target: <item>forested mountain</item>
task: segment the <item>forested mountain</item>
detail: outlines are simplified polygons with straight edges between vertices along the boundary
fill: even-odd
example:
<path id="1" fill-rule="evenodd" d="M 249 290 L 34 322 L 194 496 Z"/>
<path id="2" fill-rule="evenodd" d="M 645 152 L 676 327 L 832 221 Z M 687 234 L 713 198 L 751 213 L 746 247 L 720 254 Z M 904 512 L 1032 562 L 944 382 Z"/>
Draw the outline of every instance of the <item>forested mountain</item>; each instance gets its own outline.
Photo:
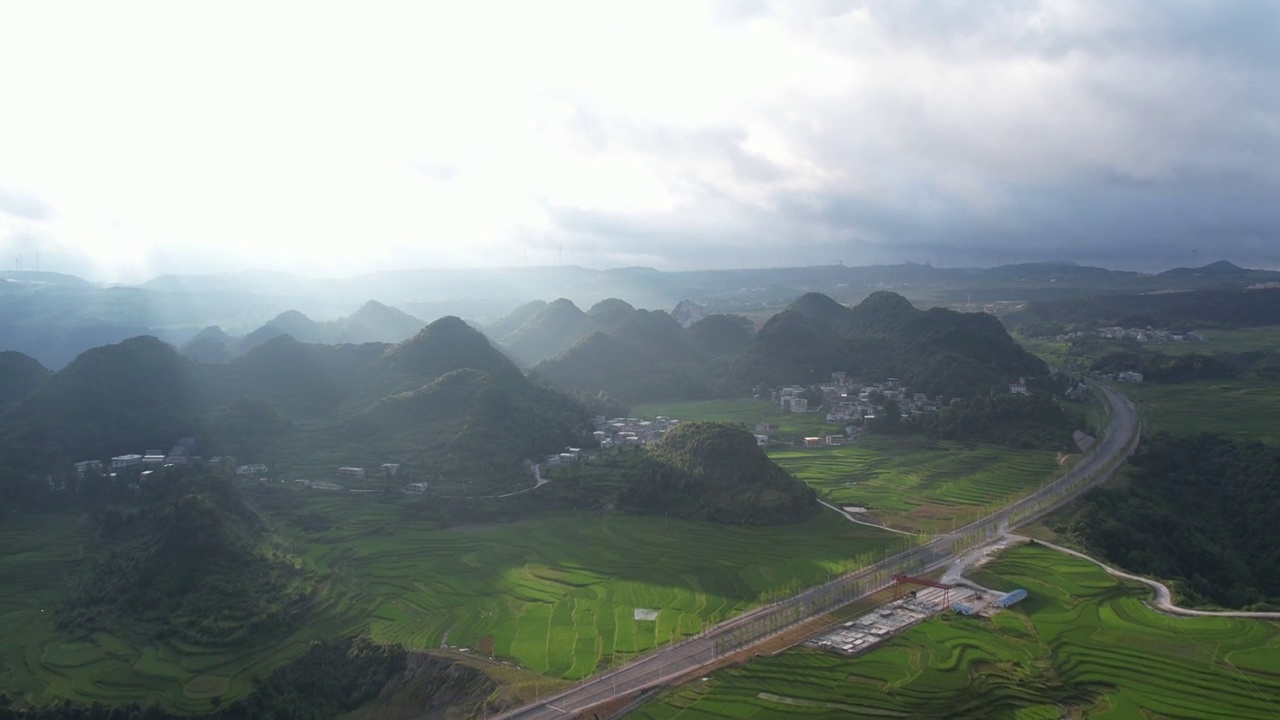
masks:
<path id="1" fill-rule="evenodd" d="M 232 644 L 286 630 L 306 609 L 309 589 L 295 559 L 289 558 L 262 518 L 244 502 L 229 478 L 211 470 L 191 466 L 166 469 L 142 488 L 147 497 L 142 511 L 125 515 L 114 509 L 103 515 L 102 539 L 114 543 L 116 551 L 71 587 L 55 618 L 60 627 L 76 632 L 125 632 L 177 637 L 186 642 L 205 644 Z M 110 484 L 108 477 L 90 477 L 87 482 Z"/>
<path id="2" fill-rule="evenodd" d="M 1006 388 L 1009 381 L 1048 373 L 1044 363 L 1021 348 L 993 316 L 983 313 L 960 313 L 939 308 L 920 311 L 899 294 L 877 291 L 851 309 L 822 294 L 808 293 L 768 320 L 757 334 L 751 335 L 749 321 L 732 316 L 710 315 L 684 329 L 668 313 L 637 310 L 619 301 L 608 301 L 581 315 L 564 300 L 559 310 L 539 314 L 538 322 L 555 317 L 558 338 L 573 334 L 567 328 L 590 327 L 593 320 L 611 329 L 594 331 L 557 357 L 536 365 L 532 373 L 565 390 L 591 394 L 601 391 L 627 402 L 743 394 L 757 384 L 811 383 L 829 378 L 832 372 L 843 371 L 867 379 L 900 378 L 915 391 L 951 397 L 971 397 Z"/>
<path id="3" fill-rule="evenodd" d="M 754 334 L 754 328 L 749 320 L 741 316 L 718 314 L 711 314 L 703 317 L 688 326 L 687 334 L 694 350 L 707 357 L 726 357 L 735 355 L 743 351 L 751 344 Z"/>
<path id="4" fill-rule="evenodd" d="M 1175 436 L 1162 433 L 1145 439 L 1131 461 L 1126 480 L 1118 485 L 1104 486 L 1089 493 L 1059 529 L 1075 536 L 1088 548 L 1131 571 L 1173 579 L 1177 594 L 1188 601 L 1234 607 L 1280 608 L 1280 531 L 1275 519 L 1280 516 L 1280 450 L 1254 441 L 1234 441 L 1211 435 Z"/>
<path id="5" fill-rule="evenodd" d="M 950 397 L 971 397 L 1004 388 L 1012 378 L 1047 374 L 1046 364 L 1020 347 L 993 316 L 982 313 L 961 313 L 940 308 L 920 311 L 899 295 L 883 291 L 872 294 L 856 307 L 847 308 L 819 294 L 807 294 L 766 323 L 747 352 L 735 362 L 735 373 L 741 381 L 774 384 L 785 382 L 811 382 L 827 378 L 832 371 L 844 371 L 862 378 L 898 377 L 915 391 Z"/>
<path id="6" fill-rule="evenodd" d="M 154 338 L 139 338 L 91 350 L 52 377 L 0 422 L 0 460 L 24 473 L 5 485 L 39 489 L 46 473 L 65 478 L 73 461 L 169 447 L 182 436 L 197 435 L 204 455 L 231 455 L 244 462 L 267 463 L 283 472 L 330 477 L 339 465 L 379 467 L 383 463 L 401 463 L 406 477 L 429 479 L 463 490 L 492 485 L 501 488 L 524 487 L 529 478 L 520 461 L 579 442 L 586 418 L 583 408 L 561 394 L 531 382 L 480 333 L 452 316 L 438 320 L 399 344 L 309 345 L 283 335 L 228 363 L 195 364 Z"/>
<path id="7" fill-rule="evenodd" d="M 52 373 L 35 359 L 21 353 L 3 350 L 0 354 L 0 416 L 30 396 L 48 381 Z"/>
<path id="8" fill-rule="evenodd" d="M 208 386 L 203 382 L 197 366 L 179 355 L 175 349 L 153 337 L 144 336 L 87 351 L 52 377 L 0 421 L 0 455 L 11 467 L 34 471 L 53 469 L 56 464 L 89 458 L 99 458 L 156 447 L 191 433 L 210 399 Z"/>

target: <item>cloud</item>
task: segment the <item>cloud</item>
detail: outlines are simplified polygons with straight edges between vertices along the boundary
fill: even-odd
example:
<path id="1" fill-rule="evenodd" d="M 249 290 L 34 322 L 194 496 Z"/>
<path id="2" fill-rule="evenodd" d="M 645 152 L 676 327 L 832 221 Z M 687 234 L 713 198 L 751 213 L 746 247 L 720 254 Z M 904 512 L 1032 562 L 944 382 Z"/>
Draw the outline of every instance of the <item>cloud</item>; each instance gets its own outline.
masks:
<path id="1" fill-rule="evenodd" d="M 1245 1 L 1121 0 L 764 0 L 603 4 L 583 0 L 550 0 L 546 3 L 387 4 L 352 14 L 315 6 L 261 9 L 234 3 L 199 12 L 158 3 L 145 13 L 166 32 L 143 31 L 128 12 L 93 9 L 77 27 L 37 3 L 0 10 L 0 65 L 40 69 L 11 79 L 5 93 L 27 112 L 0 114 L 0 189 L 0 224 L 39 223 L 49 241 L 75 247 L 117 276 L 255 265 L 334 275 L 413 263 L 460 266 L 565 260 L 585 264 L 647 264 L 666 269 L 827 262 L 951 261 L 989 264 L 1011 258 L 1093 260 L 1155 270 L 1185 260 L 1191 247 L 1247 264 L 1280 266 L 1280 4 Z"/>
<path id="2" fill-rule="evenodd" d="M 53 211 L 38 195 L 0 186 L 0 212 L 17 219 L 36 222 L 45 221 L 53 217 Z"/>

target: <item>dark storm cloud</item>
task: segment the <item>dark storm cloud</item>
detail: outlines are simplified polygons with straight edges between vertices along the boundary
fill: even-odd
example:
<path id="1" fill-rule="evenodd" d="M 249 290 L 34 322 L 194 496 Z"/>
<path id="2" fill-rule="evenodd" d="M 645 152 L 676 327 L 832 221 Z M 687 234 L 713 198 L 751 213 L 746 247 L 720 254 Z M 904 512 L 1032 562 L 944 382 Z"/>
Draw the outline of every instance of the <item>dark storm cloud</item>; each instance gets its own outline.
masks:
<path id="1" fill-rule="evenodd" d="M 0 186 L 0 212 L 19 219 L 38 222 L 50 219 L 53 214 L 51 209 L 41 198 L 36 195 Z"/>
<path id="2" fill-rule="evenodd" d="M 765 103 L 755 120 L 787 139 L 800 158 L 827 178 L 820 187 L 798 188 L 786 182 L 788 168 L 747 151 L 747 133 L 737 126 L 705 129 L 642 127 L 593 119 L 594 140 L 601 148 L 625 145 L 656 156 L 728 165 L 741 192 L 706 190 L 687 198 L 687 207 L 651 217 L 564 209 L 550 214 L 560 236 L 605 248 L 634 245 L 679 265 L 716 266 L 727 258 L 773 264 L 873 253 L 882 261 L 949 257 L 955 262 L 1076 259 L 1155 269 L 1185 262 L 1192 247 L 1204 258 L 1224 257 L 1243 264 L 1280 267 L 1280 2 L 950 2 L 887 0 L 800 5 L 788 3 L 725 3 L 717 16 L 729 27 L 769 19 L 782 23 L 853 67 L 843 87 Z"/>

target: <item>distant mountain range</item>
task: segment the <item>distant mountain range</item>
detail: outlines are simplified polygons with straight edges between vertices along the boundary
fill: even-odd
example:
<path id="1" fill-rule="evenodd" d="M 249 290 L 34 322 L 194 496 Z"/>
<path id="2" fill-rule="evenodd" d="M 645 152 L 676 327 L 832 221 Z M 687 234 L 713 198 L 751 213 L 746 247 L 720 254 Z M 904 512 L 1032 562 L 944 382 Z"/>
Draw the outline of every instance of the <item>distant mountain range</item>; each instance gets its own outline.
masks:
<path id="1" fill-rule="evenodd" d="M 316 322 L 297 310 L 287 311 L 278 315 L 256 330 L 242 337 L 232 337 L 217 326 L 207 327 L 181 346 L 183 356 L 202 362 L 224 362 L 239 356 L 251 349 L 274 338 L 285 334 L 303 343 L 335 344 L 380 342 L 385 343 L 399 342 L 414 335 L 425 327 L 428 323 L 371 299 L 351 315 L 333 321 Z"/>
<path id="2" fill-rule="evenodd" d="M 1182 268 L 1158 274 L 1113 271 L 1064 263 L 1036 263 L 987 268 L 939 268 L 916 264 L 865 267 L 827 266 L 770 269 L 662 272 L 646 268 L 595 270 L 570 266 L 471 270 L 409 270 L 382 272 L 344 279 L 306 278 L 286 273 L 259 271 L 203 276 L 162 276 L 136 287 L 110 287 L 51 272 L 0 272 L 0 350 L 16 350 L 36 358 L 48 368 L 59 369 L 84 350 L 143 334 L 150 334 L 182 347 L 212 325 L 233 336 L 247 335 L 266 324 L 288 325 L 279 315 L 292 311 L 328 324 L 371 298 L 426 321 L 452 314 L 486 325 L 491 337 L 505 337 L 530 318 L 510 317 L 511 310 L 533 299 L 567 298 L 579 307 L 590 307 L 607 298 L 621 298 L 639 308 L 671 308 L 679 323 L 690 326 L 700 314 L 745 314 L 753 317 L 780 309 L 807 292 L 819 292 L 851 305 L 877 290 L 892 289 L 923 305 L 962 307 L 998 301 L 1073 301 L 1106 293 L 1142 293 L 1204 289 L 1228 290 L 1280 282 L 1280 273 L 1245 269 L 1221 261 L 1198 268 Z M 204 358 L 219 358 L 223 337 L 211 331 L 200 339 L 192 354 Z M 344 337 L 340 327 L 320 333 L 329 342 L 359 342 L 360 334 Z M 525 361 L 535 363 L 556 355 L 541 351 Z M 493 321 L 508 316 L 516 326 L 498 327 Z M 246 349 L 232 344 L 231 357 Z M 530 315 L 545 308 L 535 305 L 527 309 Z"/>

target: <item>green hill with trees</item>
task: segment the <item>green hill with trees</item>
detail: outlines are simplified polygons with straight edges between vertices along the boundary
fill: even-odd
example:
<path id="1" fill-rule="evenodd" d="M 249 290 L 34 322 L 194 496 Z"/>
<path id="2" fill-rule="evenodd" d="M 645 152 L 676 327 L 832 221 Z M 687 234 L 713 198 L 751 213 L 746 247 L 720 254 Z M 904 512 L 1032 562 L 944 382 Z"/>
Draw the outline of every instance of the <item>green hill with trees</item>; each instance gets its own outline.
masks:
<path id="1" fill-rule="evenodd" d="M 1059 531 L 1068 534 L 1090 550 L 1134 572 L 1171 579 L 1180 600 L 1235 608 L 1280 609 L 1280 532 L 1275 519 L 1280 516 L 1280 450 L 1254 441 L 1235 441 L 1212 435 L 1176 436 L 1162 433 L 1144 439 L 1122 483 L 1100 487 L 1087 495 L 1059 524 Z"/>
<path id="2" fill-rule="evenodd" d="M 628 510 L 729 523 L 754 524 L 778 524 L 798 521 L 814 515 L 820 509 L 814 491 L 771 461 L 757 445 L 754 435 L 739 426 L 714 422 L 690 422 L 680 424 L 645 451 L 643 460 L 630 469 L 629 482 L 620 497 L 620 506 Z"/>
<path id="3" fill-rule="evenodd" d="M 446 316 L 400 344 L 321 345 L 302 343 L 284 334 L 227 363 L 194 364 L 157 339 L 144 337 L 88 351 L 46 382 L 0 421 L 0 456 L 14 472 L 0 487 L 0 498 L 44 498 L 45 475 L 52 474 L 62 482 L 75 482 L 71 462 L 170 447 L 181 437 L 197 436 L 202 455 L 230 455 L 245 463 L 264 463 L 274 471 L 321 479 L 331 476 L 339 466 L 380 467 L 384 462 L 402 465 L 403 481 L 440 481 L 466 495 L 479 488 L 518 489 L 530 481 L 521 461 L 580 443 L 588 416 L 585 408 L 560 393 L 531 381 L 480 333 L 456 318 Z"/>
<path id="4" fill-rule="evenodd" d="M 244 502 L 228 477 L 212 470 L 192 467 L 168 469 L 143 481 L 141 507 L 129 513 L 112 508 L 100 516 L 101 534 L 113 551 L 96 565 L 88 576 L 73 583 L 56 616 L 61 629 L 87 634 L 100 630 L 146 636 L 173 637 L 202 646 L 229 645 L 283 631 L 305 614 L 310 589 L 299 558 L 292 556 L 262 518 Z"/>
<path id="5" fill-rule="evenodd" d="M 15 351 L 2 351 L 0 355 L 0 416 L 33 394 L 48 381 L 53 374 L 34 358 Z"/>
<path id="6" fill-rule="evenodd" d="M 984 313 L 961 313 L 939 308 L 921 311 L 898 294 L 880 291 L 851 309 L 820 293 L 808 293 L 765 322 L 759 332 L 752 335 L 748 320 L 713 314 L 684 329 L 667 313 L 639 311 L 620 301 L 605 301 L 582 316 L 575 327 L 598 327 L 557 356 L 534 366 L 533 373 L 566 391 L 590 395 L 600 391 L 628 403 L 724 396 L 741 396 L 755 386 L 819 382 L 840 370 L 865 379 L 899 378 L 914 390 L 933 396 L 974 397 L 1005 389 L 1012 379 L 1047 375 L 1047 365 L 1017 344 L 995 317 Z M 548 307 L 538 317 L 561 317 L 565 311 Z"/>
<path id="7" fill-rule="evenodd" d="M 1049 371 L 1043 361 L 1019 347 L 995 317 L 981 313 L 961 313 L 940 308 L 921 311 L 896 294 L 880 290 L 850 309 L 816 293 L 806 294 L 763 326 L 751 348 L 734 364 L 737 377 L 743 383 L 813 382 L 828 377 L 831 372 L 845 371 L 856 377 L 873 378 L 897 377 L 914 390 L 932 396 L 971 397 L 1004 390 L 1009 380 L 1024 376 L 1043 376 Z"/>
<path id="8" fill-rule="evenodd" d="M 37 389 L 0 422 L 0 455 L 14 467 L 33 472 L 52 470 L 57 464 L 88 458 L 100 458 L 160 446 L 192 433 L 210 398 L 197 366 L 184 358 L 172 347 L 150 336 L 143 336 L 87 351 Z"/>

